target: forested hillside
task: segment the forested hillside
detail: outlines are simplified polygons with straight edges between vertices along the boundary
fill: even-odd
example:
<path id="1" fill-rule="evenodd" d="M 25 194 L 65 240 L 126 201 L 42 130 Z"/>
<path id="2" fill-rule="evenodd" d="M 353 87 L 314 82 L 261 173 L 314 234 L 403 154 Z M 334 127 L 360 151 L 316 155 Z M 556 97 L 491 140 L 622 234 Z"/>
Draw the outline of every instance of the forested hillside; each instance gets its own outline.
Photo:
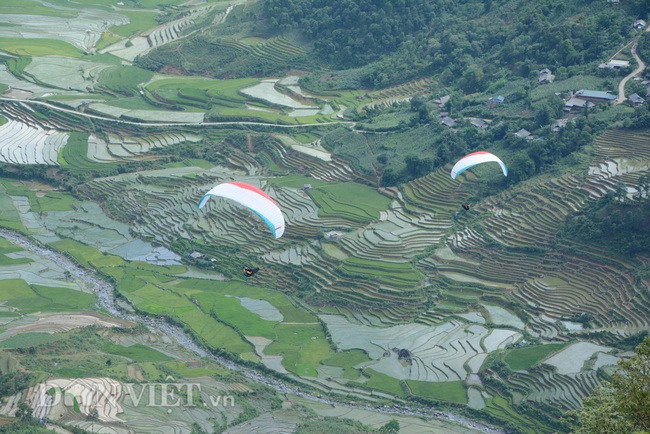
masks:
<path id="1" fill-rule="evenodd" d="M 466 93 L 485 91 L 495 80 L 511 75 L 527 77 L 543 67 L 559 65 L 562 73 L 574 75 L 601 62 L 604 56 L 618 48 L 634 32 L 629 20 L 644 15 L 648 4 L 643 0 L 630 1 L 617 6 L 591 0 L 570 2 L 550 0 L 532 2 L 516 0 L 498 1 L 489 0 L 435 1 L 411 0 L 398 2 L 349 0 L 334 3 L 314 0 L 266 0 L 260 5 L 247 6 L 247 12 L 235 13 L 229 26 L 216 28 L 207 21 L 195 24 L 203 31 L 190 39 L 154 51 L 137 63 L 141 66 L 157 70 L 170 63 L 180 64 L 187 72 L 220 77 L 278 73 L 292 67 L 333 70 L 352 70 L 349 79 L 327 84 L 333 88 L 348 87 L 381 88 L 424 75 L 439 74 L 442 82 L 457 85 Z M 246 48 L 227 42 L 245 36 L 285 36 L 304 51 L 304 56 L 297 53 L 282 60 L 237 57 Z M 177 51 L 180 45 L 183 52 L 182 62 Z M 310 83 L 317 87 L 317 79 Z"/>

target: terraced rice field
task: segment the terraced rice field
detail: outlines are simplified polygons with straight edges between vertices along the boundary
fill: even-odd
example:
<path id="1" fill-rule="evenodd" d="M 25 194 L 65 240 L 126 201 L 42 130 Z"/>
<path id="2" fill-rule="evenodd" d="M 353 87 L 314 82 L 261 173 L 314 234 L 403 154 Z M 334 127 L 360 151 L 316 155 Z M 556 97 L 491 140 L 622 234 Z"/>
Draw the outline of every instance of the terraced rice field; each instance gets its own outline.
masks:
<path id="1" fill-rule="evenodd" d="M 13 164 L 38 164 L 59 165 L 58 156 L 59 152 L 65 145 L 68 139 L 68 134 L 51 129 L 45 129 L 39 125 L 25 123 L 13 120 L 11 120 L 0 127 L 0 135 L 3 139 L 0 143 L 0 161 Z"/>
<path id="2" fill-rule="evenodd" d="M 386 328 L 381 328 L 352 324 L 339 316 L 321 315 L 321 319 L 326 323 L 334 341 L 340 349 L 363 349 L 372 361 L 363 363 L 363 366 L 397 379 L 434 382 L 465 381 L 469 374 L 477 373 L 483 359 L 489 353 L 505 347 L 509 343 L 516 342 L 521 336 L 519 332 L 503 329 L 490 329 L 477 325 L 467 325 L 461 322 L 451 321 L 436 327 L 413 324 L 398 325 Z M 405 349 L 411 353 L 411 363 L 399 363 L 398 352 Z M 464 367 L 468 365 L 472 367 L 469 371 Z"/>
<path id="3" fill-rule="evenodd" d="M 183 33 L 183 30 L 194 22 L 200 19 L 214 9 L 215 5 L 209 5 L 188 10 L 181 18 L 162 24 L 151 29 L 111 45 L 100 50 L 101 53 L 109 53 L 126 60 L 133 61 L 137 56 L 142 55 L 152 49 L 177 40 L 188 35 Z M 230 11 L 231 7 L 215 15 L 214 24 L 218 24 L 222 22 Z"/>

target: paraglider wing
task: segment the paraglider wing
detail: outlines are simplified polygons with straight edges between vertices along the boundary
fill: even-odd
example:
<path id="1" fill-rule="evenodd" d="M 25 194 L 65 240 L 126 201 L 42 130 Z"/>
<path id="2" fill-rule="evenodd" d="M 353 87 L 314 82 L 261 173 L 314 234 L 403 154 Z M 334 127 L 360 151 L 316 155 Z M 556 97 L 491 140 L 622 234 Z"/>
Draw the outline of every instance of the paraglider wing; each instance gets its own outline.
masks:
<path id="1" fill-rule="evenodd" d="M 225 182 L 214 187 L 203 196 L 198 205 L 199 210 L 204 206 L 211 196 L 220 196 L 234 201 L 248 208 L 259 216 L 267 225 L 275 237 L 279 238 L 283 235 L 285 226 L 284 218 L 280 209 L 276 202 L 262 190 L 252 185 L 241 182 Z"/>
<path id="2" fill-rule="evenodd" d="M 497 162 L 501 167 L 504 176 L 507 176 L 508 169 L 503 162 L 495 155 L 484 151 L 479 151 L 467 155 L 460 159 L 454 166 L 451 171 L 451 177 L 454 179 L 463 172 L 468 169 L 479 164 L 490 162 Z"/>

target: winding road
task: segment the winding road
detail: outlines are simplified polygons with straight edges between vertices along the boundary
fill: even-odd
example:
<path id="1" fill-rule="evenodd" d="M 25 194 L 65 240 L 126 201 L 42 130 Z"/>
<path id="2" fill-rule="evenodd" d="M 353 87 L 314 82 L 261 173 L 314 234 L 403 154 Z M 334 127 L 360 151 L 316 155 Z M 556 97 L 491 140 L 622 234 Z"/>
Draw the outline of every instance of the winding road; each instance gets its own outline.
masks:
<path id="1" fill-rule="evenodd" d="M 618 91 L 618 95 L 615 103 L 618 104 L 624 103 L 626 101 L 625 88 L 627 81 L 628 81 L 639 74 L 645 69 L 646 65 L 638 55 L 636 50 L 638 45 L 638 39 L 640 38 L 640 34 L 639 36 L 635 37 L 633 41 L 628 44 L 616 53 L 612 58 L 612 59 L 621 52 L 631 45 L 630 51 L 632 55 L 638 64 L 637 68 L 631 73 L 625 77 L 619 82 Z M 645 32 L 650 31 L 650 26 L 646 26 Z"/>

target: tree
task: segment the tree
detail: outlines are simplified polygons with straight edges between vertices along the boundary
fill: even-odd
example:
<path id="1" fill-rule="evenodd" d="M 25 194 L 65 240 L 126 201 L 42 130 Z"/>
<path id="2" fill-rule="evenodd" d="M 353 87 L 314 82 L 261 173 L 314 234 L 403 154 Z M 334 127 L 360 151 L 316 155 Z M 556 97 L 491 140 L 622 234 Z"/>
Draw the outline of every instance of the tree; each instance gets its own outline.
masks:
<path id="1" fill-rule="evenodd" d="M 642 433 L 650 431 L 650 337 L 646 337 L 642 343 L 635 349 L 635 355 L 628 360 L 619 361 L 619 369 L 612 377 L 610 382 L 604 382 L 594 390 L 590 396 L 584 399 L 582 408 L 578 411 L 567 412 L 563 419 L 574 427 L 572 434 L 587 434 Z"/>
<path id="2" fill-rule="evenodd" d="M 389 420 L 384 426 L 379 429 L 379 433 L 382 434 L 398 434 L 400 430 L 400 425 L 398 421 L 394 419 Z"/>
<path id="3" fill-rule="evenodd" d="M 86 417 L 86 420 L 91 422 L 91 432 L 94 432 L 94 422 L 98 421 L 100 420 L 99 416 L 99 412 L 95 406 L 93 406 Z"/>
<path id="4" fill-rule="evenodd" d="M 25 402 L 23 402 L 19 404 L 17 409 L 15 415 L 19 418 L 24 422 L 28 422 L 32 421 L 33 414 L 33 410 L 30 406 L 30 405 Z"/>
<path id="5" fill-rule="evenodd" d="M 634 423 L 636 428 L 642 430 L 650 430 L 650 338 L 646 338 L 637 348 L 633 357 L 628 360 L 619 362 L 620 371 L 613 375 L 611 383 L 614 388 L 619 391 L 619 396 L 622 409 L 625 414 L 627 414 Z"/>

